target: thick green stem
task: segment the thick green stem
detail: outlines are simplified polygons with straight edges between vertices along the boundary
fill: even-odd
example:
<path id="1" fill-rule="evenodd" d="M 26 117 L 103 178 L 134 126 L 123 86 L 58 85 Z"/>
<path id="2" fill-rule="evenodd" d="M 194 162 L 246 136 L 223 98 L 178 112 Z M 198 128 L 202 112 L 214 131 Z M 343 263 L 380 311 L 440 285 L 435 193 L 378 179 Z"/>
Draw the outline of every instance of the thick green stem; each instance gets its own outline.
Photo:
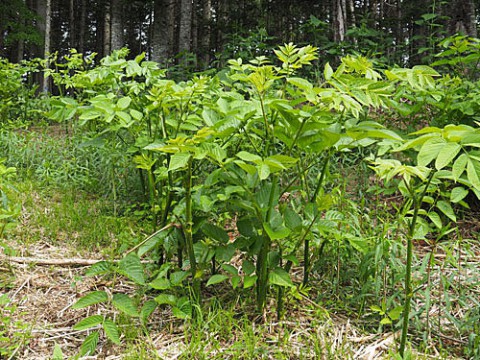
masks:
<path id="1" fill-rule="evenodd" d="M 268 255 L 270 251 L 271 247 L 271 240 L 266 231 L 264 231 L 263 238 L 263 243 L 259 253 L 257 257 L 256 269 L 258 278 L 257 279 L 257 309 L 259 313 L 263 313 L 265 307 L 268 287 Z M 275 190 L 277 186 L 278 181 L 278 177 L 274 176 L 272 180 L 267 211 L 263 220 L 265 223 L 269 223 L 272 213 L 275 194 Z"/>
<path id="2" fill-rule="evenodd" d="M 310 256 L 310 241 L 306 235 L 304 243 L 304 261 L 303 284 L 306 285 L 309 280 Z M 328 153 L 325 159 L 315 190 L 310 200 L 311 203 L 314 203 L 323 185 L 330 157 Z"/>
<path id="3" fill-rule="evenodd" d="M 192 288 L 193 301 L 196 305 L 200 303 L 200 280 L 197 275 L 197 264 L 194 251 L 193 242 L 193 226 L 192 203 L 192 168 L 193 158 L 191 157 L 188 163 L 187 172 L 185 182 L 185 188 L 186 192 L 185 197 L 186 206 L 185 210 L 186 218 L 184 231 L 185 237 L 185 244 L 190 264 L 190 269 L 192 276 L 193 290 Z"/>
<path id="4" fill-rule="evenodd" d="M 257 311 L 262 314 L 266 304 L 267 291 L 268 279 L 268 254 L 270 250 L 271 244 L 270 238 L 265 234 L 263 237 L 263 243 L 257 258 L 256 270 L 258 278 L 257 279 Z"/>
<path id="5" fill-rule="evenodd" d="M 152 226 L 154 233 L 157 229 L 157 213 L 155 203 L 156 199 L 155 192 L 156 194 L 155 183 L 155 178 L 152 169 L 149 169 L 148 172 L 149 197 L 150 201 L 150 205 L 152 216 Z"/>
<path id="6" fill-rule="evenodd" d="M 407 252 L 405 280 L 405 299 L 403 311 L 403 318 L 402 331 L 399 352 L 402 358 L 404 357 L 408 332 L 409 319 L 410 315 L 411 301 L 413 297 L 413 292 L 411 280 L 413 253 L 413 238 L 415 231 L 419 211 L 424 198 L 434 174 L 434 171 L 431 171 L 424 189 L 420 196 L 416 197 L 414 189 L 409 189 L 413 200 L 414 212 L 409 225 L 409 230 L 407 236 Z"/>

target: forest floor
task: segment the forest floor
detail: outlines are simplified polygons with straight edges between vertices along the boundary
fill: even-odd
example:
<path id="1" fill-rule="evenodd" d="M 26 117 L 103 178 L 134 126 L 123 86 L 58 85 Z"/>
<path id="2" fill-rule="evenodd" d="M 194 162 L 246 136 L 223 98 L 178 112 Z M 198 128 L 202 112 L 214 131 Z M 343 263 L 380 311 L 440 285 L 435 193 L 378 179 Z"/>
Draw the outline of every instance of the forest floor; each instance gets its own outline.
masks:
<path id="1" fill-rule="evenodd" d="M 284 321 L 279 322 L 274 319 L 275 314 L 266 314 L 267 321 L 252 322 L 251 334 L 246 334 L 247 326 L 240 317 L 232 328 L 217 329 L 218 333 L 204 333 L 204 340 L 215 338 L 220 341 L 215 344 L 204 343 L 202 351 L 195 355 L 195 347 L 201 344 L 191 344 L 192 332 L 185 328 L 189 324 L 173 317 L 169 310 L 157 310 L 147 325 L 149 330 L 148 335 L 137 330 L 140 324 L 130 319 L 123 324 L 123 330 L 128 338 L 123 346 L 115 346 L 102 339 L 96 356 L 90 356 L 89 359 L 176 359 L 181 358 L 200 359 L 207 355 L 216 359 L 245 359 L 249 358 L 268 359 L 316 359 L 319 349 L 314 347 L 324 348 L 329 359 L 384 359 L 388 351 L 395 349 L 394 333 L 367 334 L 355 326 L 355 319 L 350 320 L 345 315 L 330 313 L 307 302 L 289 311 Z M 92 257 L 92 253 L 80 252 L 66 243 L 53 245 L 46 242 L 38 242 L 27 247 L 15 245 L 17 257 L 0 256 L 1 282 L 8 285 L 8 293 L 11 300 L 9 310 L 3 309 L 4 318 L 9 318 L 8 335 L 16 338 L 14 359 L 34 360 L 39 359 L 51 359 L 55 344 L 59 345 L 66 358 L 75 355 L 78 351 L 88 330 L 77 331 L 72 329 L 73 325 L 87 316 L 95 314 L 111 314 L 113 310 L 100 306 L 82 310 L 72 310 L 71 306 L 83 295 L 94 290 L 109 290 L 109 284 L 100 279 L 82 276 L 86 269 L 85 263 L 101 259 Z M 116 290 L 135 296 L 135 286 L 125 281 L 116 285 Z M 255 349 L 247 349 L 249 340 Z M 230 338 L 224 336 L 227 330 Z M 230 320 L 235 321 L 235 313 Z M 117 312 L 114 317 L 120 316 Z"/>
<path id="2" fill-rule="evenodd" d="M 97 354 L 86 358 L 93 359 L 198 359 L 204 358 L 225 359 L 318 359 L 389 359 L 396 346 L 395 338 L 400 334 L 387 331 L 367 334 L 359 325 L 359 321 L 353 316 L 327 310 L 305 298 L 302 302 L 290 307 L 284 321 L 276 321 L 274 312 L 266 314 L 264 319 L 248 319 L 237 312 L 239 307 L 233 307 L 216 314 L 205 314 L 205 326 L 193 325 L 175 318 L 168 309 L 157 309 L 143 332 L 140 322 L 133 319 L 121 319 L 123 345 L 115 346 L 101 337 Z M 118 319 L 123 316 L 109 308 L 99 306 L 78 310 L 70 309 L 78 298 L 93 290 L 111 291 L 111 283 L 102 278 L 88 277 L 83 276 L 89 264 L 109 255 L 100 251 L 78 250 L 74 240 L 83 234 L 74 232 L 58 232 L 55 239 L 50 238 L 45 229 L 35 222 L 36 215 L 30 212 L 37 211 L 56 218 L 59 210 L 47 205 L 52 203 L 38 196 L 29 209 L 25 209 L 16 233 L 23 239 L 17 243 L 10 242 L 9 251 L 16 257 L 7 257 L 4 253 L 0 254 L 1 286 L 8 294 L 11 303 L 2 309 L 8 337 L 16 340 L 12 345 L 12 359 L 51 359 L 56 343 L 61 349 L 66 359 L 76 354 L 89 330 L 73 331 L 72 326 L 85 317 L 94 314 L 108 314 Z M 134 284 L 120 278 L 115 286 L 115 290 L 135 296 L 136 289 Z M 478 256 L 466 257 L 462 260 L 480 273 L 480 248 L 470 253 Z M 420 359 L 440 358 L 436 355 L 418 355 Z M 466 339 L 447 339 L 446 341 L 461 343 Z M 418 244 L 419 254 L 426 249 Z"/>
<path id="3" fill-rule="evenodd" d="M 130 295 L 140 303 L 151 294 L 139 293 L 135 285 L 124 278 L 88 277 L 84 275 L 90 264 L 100 260 L 120 259 L 122 253 L 134 246 L 129 240 L 136 238 L 137 242 L 148 236 L 134 219 L 112 217 L 105 199 L 88 194 L 49 189 L 29 180 L 17 185 L 22 212 L 15 230 L 10 231 L 5 242 L 0 244 L 0 308 L 2 319 L 0 330 L 0 348 L 6 355 L 0 354 L 0 359 L 52 359 L 55 346 L 60 347 L 64 358 L 74 358 L 90 330 L 74 330 L 73 326 L 87 316 L 97 314 L 106 315 L 115 319 L 121 330 L 121 345 L 114 345 L 101 334 L 96 354 L 87 359 L 370 359 L 393 359 L 398 343 L 399 331 L 392 332 L 387 325 L 380 330 L 380 317 L 359 318 L 354 310 L 315 301 L 322 288 L 311 289 L 310 296 L 289 300 L 284 320 L 277 321 L 274 301 L 267 306 L 267 313 L 261 318 L 251 316 L 253 303 L 221 289 L 204 291 L 205 308 L 200 321 L 178 320 L 168 308 L 157 308 L 145 325 L 137 319 L 125 316 L 111 307 L 98 305 L 78 310 L 70 308 L 78 299 L 93 290 L 115 291 Z M 430 302 L 429 317 L 416 320 L 436 324 L 436 329 L 462 327 L 466 311 L 476 307 L 480 309 L 480 245 L 477 236 L 480 226 L 476 215 L 460 222 L 456 237 L 470 240 L 436 243 L 429 291 L 424 283 L 417 295 L 417 309 Z M 470 339 L 466 335 L 458 336 L 451 330 L 440 333 L 430 333 L 431 345 L 414 352 L 416 359 L 460 359 Z M 416 253 L 421 262 L 433 253 L 431 244 L 416 242 Z M 467 323 L 472 329 L 459 329 L 457 333 L 470 334 L 478 333 L 474 320 Z M 426 343 L 421 332 L 411 337 L 412 344 Z M 438 304 L 448 306 L 449 314 Z"/>

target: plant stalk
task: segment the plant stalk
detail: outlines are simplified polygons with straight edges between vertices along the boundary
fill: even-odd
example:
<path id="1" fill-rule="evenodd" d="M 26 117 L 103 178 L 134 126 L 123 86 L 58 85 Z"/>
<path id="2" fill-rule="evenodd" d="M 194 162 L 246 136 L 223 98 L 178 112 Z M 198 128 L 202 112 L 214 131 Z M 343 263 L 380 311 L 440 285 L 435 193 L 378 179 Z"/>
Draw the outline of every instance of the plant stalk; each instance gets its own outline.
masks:
<path id="1" fill-rule="evenodd" d="M 185 210 L 186 214 L 186 221 L 184 230 L 185 238 L 185 245 L 187 252 L 190 264 L 190 269 L 192 276 L 193 292 L 192 290 L 193 300 L 194 304 L 200 304 L 200 280 L 197 275 L 197 264 L 194 251 L 193 242 L 193 226 L 192 203 L 192 171 L 193 157 L 190 157 L 187 168 L 187 172 L 185 182 L 185 188 L 186 192 L 185 196 L 186 208 Z"/>
<path id="2" fill-rule="evenodd" d="M 414 211 L 412 218 L 409 225 L 409 229 L 407 239 L 407 257 L 406 262 L 405 285 L 405 299 L 403 313 L 403 318 L 402 331 L 399 352 L 401 357 L 404 358 L 405 351 L 408 334 L 408 329 L 411 305 L 411 301 L 413 297 L 413 292 L 411 280 L 413 253 L 413 238 L 415 231 L 419 211 L 424 197 L 426 193 L 434 174 L 434 170 L 430 172 L 425 188 L 419 197 L 415 197 L 414 189 L 409 189 L 412 196 Z"/>

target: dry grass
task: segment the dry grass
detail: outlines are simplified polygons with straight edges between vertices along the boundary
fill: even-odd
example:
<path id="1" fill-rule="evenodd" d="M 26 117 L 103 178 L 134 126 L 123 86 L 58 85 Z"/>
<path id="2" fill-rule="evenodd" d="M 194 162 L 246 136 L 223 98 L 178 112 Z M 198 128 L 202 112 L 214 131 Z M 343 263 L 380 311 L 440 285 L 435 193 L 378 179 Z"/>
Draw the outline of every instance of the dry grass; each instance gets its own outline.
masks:
<path id="1" fill-rule="evenodd" d="M 82 277 L 85 267 L 43 266 L 32 264 L 6 263 L 4 260 L 0 267 L 9 270 L 2 275 L 2 283 L 8 283 L 9 288 L 7 292 L 12 302 L 16 305 L 15 320 L 28 324 L 29 338 L 25 344 L 21 344 L 16 354 L 16 359 L 50 359 L 55 344 L 59 344 L 65 355 L 73 355 L 77 352 L 87 332 L 72 330 L 72 326 L 84 317 L 97 313 L 118 315 L 113 311 L 102 306 L 98 306 L 80 310 L 72 310 L 71 307 L 79 297 L 92 290 L 108 290 L 110 284 L 101 279 Z M 399 335 L 388 332 L 377 334 L 365 334 L 349 318 L 324 311 L 322 316 L 318 316 L 319 305 L 313 307 L 308 302 L 295 307 L 287 316 L 288 321 L 277 322 L 270 318 L 274 314 L 267 314 L 266 322 L 253 323 L 253 327 L 258 343 L 271 350 L 271 354 L 257 358 L 276 359 L 279 353 L 283 353 L 283 358 L 294 359 L 314 359 L 319 358 L 313 347 L 313 341 L 325 349 L 325 359 L 383 359 L 388 358 L 389 351 L 396 349 L 395 338 Z M 150 329 L 149 338 L 140 332 L 137 342 L 143 342 L 148 354 L 146 358 L 174 359 L 185 358 L 185 354 L 189 352 L 190 333 L 184 329 L 185 324 L 174 319 L 168 310 L 157 311 L 148 325 Z M 205 334 L 205 339 L 217 340 L 217 347 L 213 347 L 206 340 L 204 352 L 210 352 L 211 358 L 235 358 L 233 348 L 243 341 L 244 334 L 232 328 L 229 338 L 217 333 Z M 73 252 L 75 250 L 50 246 L 40 243 L 27 249 L 28 254 L 41 258 L 62 258 L 63 254 Z M 113 346 L 101 338 L 97 356 L 88 358 L 95 359 L 120 359 L 127 355 L 128 346 Z M 119 282 L 115 290 L 134 295 L 135 288 L 128 283 Z M 127 333 L 130 327 L 139 327 L 138 323 L 133 321 L 124 325 L 124 329 Z M 436 309 L 432 307 L 430 317 L 435 317 Z M 454 316 L 462 317 L 461 308 L 457 308 L 458 312 Z M 460 277 L 470 275 L 466 272 L 457 279 L 461 281 Z"/>

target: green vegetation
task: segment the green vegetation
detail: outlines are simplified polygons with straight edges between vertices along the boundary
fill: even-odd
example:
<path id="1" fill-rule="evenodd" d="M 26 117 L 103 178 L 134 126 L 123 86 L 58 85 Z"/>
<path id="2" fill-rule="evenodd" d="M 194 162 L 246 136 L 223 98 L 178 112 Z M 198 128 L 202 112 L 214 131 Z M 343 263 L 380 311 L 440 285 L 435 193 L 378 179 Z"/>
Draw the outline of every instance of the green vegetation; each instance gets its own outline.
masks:
<path id="1" fill-rule="evenodd" d="M 336 66 L 321 64 L 321 75 L 307 76 L 313 63 L 319 69 L 317 48 L 285 44 L 274 51 L 274 57 L 228 60 L 228 67 L 212 74 L 192 74 L 188 80 L 175 82 L 167 71 L 140 55 L 129 61 L 126 48 L 99 60 L 97 67 L 74 51 L 61 61 L 52 56 L 55 71 L 48 71 L 60 95 L 36 99 L 50 123 L 22 129 L 33 117 L 14 113 L 19 106 L 11 100 L 0 103 L 2 114 L 13 121 L 2 121 L 0 177 L 0 241 L 6 255 L 21 255 L 20 248 L 44 242 L 71 250 L 62 257 L 76 257 L 78 251 L 99 261 L 75 276 L 70 287 L 76 296 L 61 311 L 75 311 L 75 322 L 67 324 L 82 342 L 77 353 L 50 341 L 54 359 L 117 352 L 128 358 L 168 358 L 171 350 L 185 358 L 356 358 L 360 353 L 344 332 L 351 325 L 336 325 L 334 313 L 350 318 L 360 335 L 383 334 L 387 350 L 372 349 L 389 357 L 418 358 L 432 354 L 473 358 L 478 357 L 479 327 L 477 232 L 461 227 L 480 200 L 480 132 L 478 120 L 477 39 L 456 36 L 442 42 L 437 63 L 409 68 L 390 67 L 357 55 L 343 56 Z M 0 330 L 1 339 L 15 336 L 22 347 L 28 336 L 22 338 L 11 325 L 16 293 L 2 295 L 2 311 L 10 312 Z M 0 344 L 2 355 L 13 357 L 20 348 L 7 341 Z M 3 290 L 13 286 L 15 274 L 8 263 L 8 276 L 0 278 Z M 20 213 L 22 227 L 10 227 Z M 158 334 L 171 337 L 160 346 Z M 4 83 L 1 90 L 7 93 L 11 83 Z M 9 70 L 12 65 L 2 61 L 0 66 Z"/>

